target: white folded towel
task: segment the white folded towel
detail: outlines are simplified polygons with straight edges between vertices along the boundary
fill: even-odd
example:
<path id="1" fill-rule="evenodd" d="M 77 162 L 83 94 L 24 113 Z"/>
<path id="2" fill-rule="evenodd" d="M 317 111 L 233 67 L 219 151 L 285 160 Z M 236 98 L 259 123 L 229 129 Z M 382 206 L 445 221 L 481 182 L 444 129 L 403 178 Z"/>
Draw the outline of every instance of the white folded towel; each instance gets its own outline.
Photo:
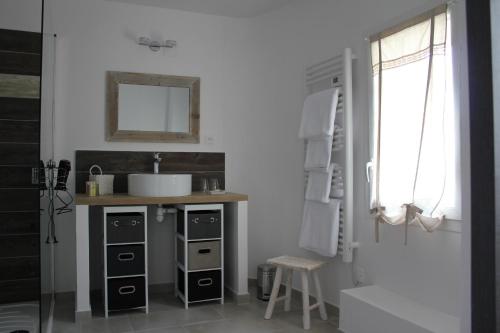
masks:
<path id="1" fill-rule="evenodd" d="M 311 138 L 325 136 L 332 136 L 334 131 L 335 113 L 338 100 L 339 88 L 334 88 L 315 93 L 307 97 L 304 103 L 302 114 L 302 118 L 299 133 L 299 138 Z"/>
<path id="2" fill-rule="evenodd" d="M 331 155 L 332 151 L 332 136 L 321 137 L 323 138 L 309 139 L 307 140 L 306 157 L 304 167 L 305 170 L 321 169 L 326 170 L 330 164 Z"/>
<path id="3" fill-rule="evenodd" d="M 299 242 L 299 246 L 308 250 L 316 252 L 321 255 L 330 257 L 334 257 L 337 253 L 339 229 L 339 220 L 340 200 L 332 199 L 327 203 L 320 203 L 306 200 L 304 204 L 303 219 Z"/>
<path id="4" fill-rule="evenodd" d="M 305 195 L 306 200 L 317 201 L 325 203 L 329 203 L 329 196 L 331 188 L 332 175 L 334 167 L 334 164 L 330 164 L 330 165 L 326 171 L 320 170 L 309 171 L 309 176 L 307 182 L 306 194 Z"/>

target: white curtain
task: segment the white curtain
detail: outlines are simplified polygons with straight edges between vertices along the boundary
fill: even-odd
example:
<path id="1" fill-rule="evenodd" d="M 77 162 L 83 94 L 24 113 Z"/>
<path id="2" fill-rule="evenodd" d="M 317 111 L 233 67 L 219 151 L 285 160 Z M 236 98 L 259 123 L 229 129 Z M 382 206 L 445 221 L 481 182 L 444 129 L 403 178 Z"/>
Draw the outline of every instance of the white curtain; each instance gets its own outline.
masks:
<path id="1" fill-rule="evenodd" d="M 374 122 L 375 136 L 374 145 L 372 197 L 371 206 L 376 221 L 377 241 L 379 223 L 386 223 L 394 225 L 416 223 L 426 231 L 433 231 L 442 223 L 448 214 L 455 215 L 459 199 L 457 130 L 457 119 L 453 101 L 452 66 L 448 15 L 444 6 L 403 26 L 372 37 L 371 49 L 373 70 Z"/>

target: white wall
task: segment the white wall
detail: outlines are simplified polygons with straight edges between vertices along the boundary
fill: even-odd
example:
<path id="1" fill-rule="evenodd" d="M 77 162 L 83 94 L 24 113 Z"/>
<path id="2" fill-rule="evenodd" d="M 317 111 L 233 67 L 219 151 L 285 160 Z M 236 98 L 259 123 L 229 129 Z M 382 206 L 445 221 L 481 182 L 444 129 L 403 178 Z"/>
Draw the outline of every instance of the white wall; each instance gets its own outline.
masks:
<path id="1" fill-rule="evenodd" d="M 83 149 L 161 151 L 211 151 L 226 152 L 227 175 L 226 179 L 228 188 L 233 191 L 248 193 L 254 198 L 260 192 L 266 193 L 266 185 L 281 177 L 274 177 L 276 168 L 281 164 L 272 159 L 280 150 L 278 142 L 273 142 L 276 127 L 280 120 L 265 110 L 255 109 L 253 101 L 259 97 L 256 91 L 259 82 L 252 70 L 257 67 L 256 49 L 251 44 L 251 27 L 247 19 L 234 19 L 98 0 L 53 0 L 51 13 L 57 38 L 55 159 L 67 158 L 74 161 L 74 150 Z M 194 76 L 201 76 L 201 144 L 122 143 L 105 141 L 105 73 L 108 70 Z M 58 217 L 57 286 L 58 291 L 74 290 L 75 281 L 74 214 Z M 153 265 L 159 268 L 152 272 L 152 283 L 172 281 L 172 272 L 166 268 L 172 266 L 162 261 L 174 239 L 166 222 L 162 225 L 151 221 L 152 234 L 164 240 L 164 247 L 152 246 Z M 134 39 L 142 34 L 157 39 L 176 39 L 179 46 L 172 50 L 151 51 L 146 47 L 137 45 Z M 259 208 L 256 201 L 252 200 L 249 208 L 251 219 L 260 208 L 269 211 L 270 206 Z M 213 138 L 213 144 L 207 144 L 207 137 Z M 255 182 L 261 173 L 261 181 Z"/>
<path id="2" fill-rule="evenodd" d="M 362 246 L 357 253 L 357 264 L 365 269 L 368 283 L 374 283 L 442 311 L 457 316 L 461 316 L 462 269 L 461 236 L 459 232 L 443 231 L 427 234 L 416 228 L 410 228 L 408 247 L 403 244 L 403 227 L 381 227 L 381 244 L 374 243 L 374 224 L 368 214 L 368 190 L 364 174 L 364 166 L 369 158 L 368 134 L 369 104 L 368 94 L 370 76 L 366 37 L 434 6 L 439 2 L 423 2 L 393 0 L 375 1 L 297 1 L 291 6 L 258 18 L 255 23 L 259 31 L 257 35 L 261 47 L 268 50 L 260 71 L 262 81 L 274 85 L 274 89 L 262 88 L 257 107 L 267 108 L 283 120 L 278 130 L 281 150 L 288 153 L 281 158 L 282 173 L 286 173 L 286 185 L 281 184 L 281 195 L 268 202 L 273 204 L 280 215 L 267 216 L 265 209 L 266 202 L 257 202 L 259 208 L 250 219 L 250 273 L 255 276 L 254 267 L 268 257 L 285 253 L 300 255 L 310 255 L 297 247 L 301 213 L 303 187 L 302 178 L 303 146 L 296 136 L 304 93 L 303 83 L 304 67 L 340 53 L 344 47 L 351 47 L 359 58 L 354 65 L 355 105 L 355 213 L 356 235 Z M 338 304 L 339 289 L 352 287 L 351 267 L 336 259 L 331 261 L 322 277 L 328 300 L 334 304 Z M 457 19 L 454 26 L 457 32 L 463 33 L 463 2 L 459 2 L 454 9 Z M 449 229 L 460 230 L 461 222 L 455 222 L 448 225 Z M 464 52 L 463 36 L 455 46 Z M 468 155 L 464 149 L 464 167 L 468 162 Z M 463 57 L 459 60 L 462 70 L 466 68 Z M 468 218 L 464 214 L 464 223 L 469 223 Z M 467 181 L 465 175 L 463 181 L 466 187 Z M 468 137 L 466 132 L 462 132 L 464 138 Z M 467 167 L 462 170 L 466 176 Z"/>
<path id="3" fill-rule="evenodd" d="M 0 29 L 7 29 L 27 31 L 40 32 L 41 30 L 41 24 L 42 2 L 41 0 L 2 0 L 0 10 Z"/>
<path id="4" fill-rule="evenodd" d="M 352 47 L 359 58 L 355 66 L 355 132 L 355 204 L 356 235 L 362 246 L 358 253 L 358 264 L 366 269 L 368 280 L 453 315 L 460 315 L 461 273 L 461 234 L 448 231 L 438 231 L 430 235 L 414 228 L 410 229 L 408 246 L 403 246 L 403 232 L 401 228 L 382 228 L 382 243 L 374 244 L 373 225 L 367 211 L 367 187 L 364 180 L 364 164 L 368 159 L 368 91 L 369 73 L 365 37 L 403 19 L 411 17 L 433 4 L 406 0 L 337 0 L 297 1 L 277 11 L 251 19 L 235 19 L 93 0 L 55 0 L 54 29 L 58 33 L 56 99 L 56 158 L 73 158 L 75 149 L 145 150 L 150 151 L 226 151 L 226 181 L 229 190 L 249 194 L 249 270 L 251 278 L 256 276 L 256 266 L 272 256 L 284 254 L 313 256 L 297 247 L 303 200 L 303 142 L 297 138 L 301 107 L 305 91 L 303 84 L 304 67 L 341 52 L 343 47 Z M 201 145 L 129 143 L 111 143 L 104 140 L 105 70 L 114 70 L 201 76 Z M 58 253 L 58 290 L 63 291 L 74 289 L 74 216 L 68 216 L 58 222 L 60 238 Z M 322 277 L 327 300 L 338 305 L 339 289 L 352 287 L 350 266 L 335 258 L 327 266 Z M 155 53 L 134 43 L 134 38 L 139 35 L 149 35 L 154 38 L 177 39 L 179 47 Z M 169 273 L 165 271 L 154 278 L 159 280 Z M 208 137 L 212 137 L 215 143 L 209 144 Z"/>

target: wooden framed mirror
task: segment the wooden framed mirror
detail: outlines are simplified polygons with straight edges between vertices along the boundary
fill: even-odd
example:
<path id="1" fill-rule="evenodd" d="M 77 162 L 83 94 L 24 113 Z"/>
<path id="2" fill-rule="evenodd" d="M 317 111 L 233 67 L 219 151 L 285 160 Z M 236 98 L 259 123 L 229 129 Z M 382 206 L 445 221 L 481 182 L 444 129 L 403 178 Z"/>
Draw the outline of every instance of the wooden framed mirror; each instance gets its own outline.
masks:
<path id="1" fill-rule="evenodd" d="M 106 76 L 107 102 L 107 112 L 106 141 L 151 142 L 194 143 L 199 143 L 200 97 L 200 78 L 179 76 L 109 71 Z"/>

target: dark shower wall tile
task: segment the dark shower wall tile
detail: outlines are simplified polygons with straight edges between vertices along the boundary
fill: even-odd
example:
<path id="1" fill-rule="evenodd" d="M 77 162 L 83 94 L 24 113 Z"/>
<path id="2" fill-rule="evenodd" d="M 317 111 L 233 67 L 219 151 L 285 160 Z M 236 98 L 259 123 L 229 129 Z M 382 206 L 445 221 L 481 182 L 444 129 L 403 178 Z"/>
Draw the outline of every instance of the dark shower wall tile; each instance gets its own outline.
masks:
<path id="1" fill-rule="evenodd" d="M 32 168 L 28 167 L 0 166 L 0 187 L 22 187 L 26 188 L 27 187 L 38 188 L 38 184 L 32 184 Z"/>
<path id="2" fill-rule="evenodd" d="M 40 139 L 39 128 L 39 121 L 27 121 L 5 120 L 0 120 L 0 142 L 9 143 L 39 143 Z"/>
<path id="3" fill-rule="evenodd" d="M 32 185 L 32 167 L 38 167 L 40 136 L 40 99 L 41 33 L 35 33 L 0 29 L 0 303 L 20 302 L 40 299 L 40 193 L 37 185 Z"/>
<path id="4" fill-rule="evenodd" d="M 40 55 L 31 53 L 22 53 L 6 51 L 0 51 L 0 73 L 8 74 L 31 75 L 39 76 L 41 72 L 40 65 L 41 67 L 40 59 Z"/>
<path id="5" fill-rule="evenodd" d="M 41 54 L 41 34 L 36 32 L 31 32 L 14 30 L 4 29 L 0 29 L 0 50 L 9 51 L 19 52 L 34 53 Z"/>
<path id="6" fill-rule="evenodd" d="M 17 144 L 9 143 L 0 143 L 0 164 L 5 166 L 9 165 L 22 166 L 28 166 L 32 167 L 38 165 L 39 143 L 15 143 Z"/>
<path id="7" fill-rule="evenodd" d="M 102 169 L 105 174 L 115 174 L 114 187 L 114 193 L 126 193 L 128 189 L 127 184 L 127 175 L 131 173 L 149 173 L 153 172 L 153 152 L 102 151 L 76 151 L 75 173 L 76 185 L 76 193 L 85 193 L 85 182 L 88 180 L 90 167 L 94 164 L 98 164 Z M 225 189 L 225 153 L 183 152 L 159 152 L 162 159 L 160 166 L 160 173 L 188 173 L 193 175 L 192 186 L 192 191 L 199 191 L 201 187 L 201 178 L 217 178 L 222 189 Z"/>
<path id="8" fill-rule="evenodd" d="M 40 280 L 37 278 L 33 279 L 24 279 L 4 281 L 0 281 L 0 303 L 24 302 L 33 300 L 38 301 L 40 297 Z"/>
<path id="9" fill-rule="evenodd" d="M 23 279 L 29 279 L 38 278 L 40 269 L 40 259 L 37 255 L 32 257 L 8 258 L 0 258 L 0 267 L 3 267 L 0 271 L 0 281 L 12 280 Z"/>
<path id="10" fill-rule="evenodd" d="M 0 97 L 0 119 L 5 120 L 11 119 L 12 120 L 39 120 L 40 114 L 40 103 L 39 99 L 19 98 Z"/>
<path id="11" fill-rule="evenodd" d="M 11 74 L 0 73 L 0 96 L 7 98 L 23 98 L 39 100 L 40 96 L 40 77 L 38 76 L 27 75 Z"/>
<path id="12" fill-rule="evenodd" d="M 40 199 L 40 193 L 38 189 L 16 189 L 12 188 L 8 189 L 4 188 L 0 188 L 0 212 L 16 212 L 20 211 L 27 212 L 39 211 Z"/>
<path id="13" fill-rule="evenodd" d="M 4 212 L 0 213 L 0 235 L 6 236 L 8 235 L 31 234 L 39 234 L 40 230 L 40 211 L 33 211 L 31 212 Z"/>
<path id="14" fill-rule="evenodd" d="M 39 234 L 26 234 L 28 235 L 0 236 L 0 258 L 27 257 L 39 256 L 40 246 L 40 238 Z"/>

